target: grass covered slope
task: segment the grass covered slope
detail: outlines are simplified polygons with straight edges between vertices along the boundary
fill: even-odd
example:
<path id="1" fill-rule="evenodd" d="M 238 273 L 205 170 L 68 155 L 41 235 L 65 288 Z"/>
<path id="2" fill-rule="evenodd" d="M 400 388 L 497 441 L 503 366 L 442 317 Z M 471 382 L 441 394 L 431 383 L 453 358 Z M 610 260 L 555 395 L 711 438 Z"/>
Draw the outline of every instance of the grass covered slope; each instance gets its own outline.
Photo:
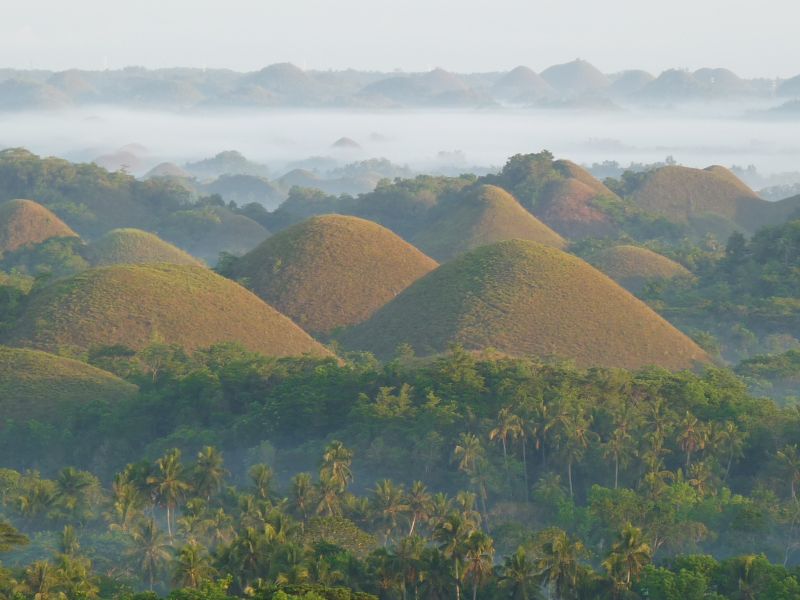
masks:
<path id="1" fill-rule="evenodd" d="M 673 369 L 684 369 L 709 360 L 704 351 L 627 291 L 579 258 L 534 242 L 514 240 L 478 248 L 446 264 L 415 283 L 366 322 L 343 332 L 339 339 L 346 348 L 370 350 L 382 357 L 390 357 L 399 344 L 408 343 L 420 354 L 443 352 L 454 341 L 469 349 L 493 348 L 512 355 L 555 355 L 576 360 L 579 365 L 633 368 L 654 364 Z"/>
<path id="2" fill-rule="evenodd" d="M 53 416 L 55 410 L 90 402 L 113 402 L 135 395 L 137 387 L 107 372 L 78 361 L 38 351 L 0 346 L 0 426 L 7 420 L 47 420 Z"/>
<path id="3" fill-rule="evenodd" d="M 511 194 L 499 187 L 492 185 L 481 185 L 466 190 L 454 197 L 441 201 L 435 210 L 436 214 L 411 241 L 420 249 L 440 261 L 448 260 L 476 247 L 510 239 L 527 239 L 558 248 L 565 248 L 566 242 L 562 237 L 523 208 Z"/>
<path id="4" fill-rule="evenodd" d="M 259 296 L 295 320 L 300 325 L 313 333 L 328 333 L 338 327 L 354 324 L 365 320 L 409 285 L 436 267 L 437 263 L 389 230 L 373 222 L 351 216 L 325 215 L 308 219 L 273 236 L 235 263 L 231 273 L 234 278 L 247 278 L 249 287 Z"/>
<path id="5" fill-rule="evenodd" d="M 60 237 L 78 237 L 75 232 L 52 212 L 43 206 L 30 200 L 16 199 L 0 203 L 0 255 L 27 245 L 39 243 L 51 238 Z"/>
<path id="6" fill-rule="evenodd" d="M 274 356 L 298 355 L 308 352 L 320 355 L 328 352 L 289 319 L 237 284 L 207 269 L 199 267 L 160 264 L 156 265 L 121 265 L 91 269 L 42 289 L 32 295 L 20 318 L 7 336 L 9 345 L 26 346 L 52 351 L 63 347 L 85 349 L 95 345 L 121 344 L 138 350 L 155 340 L 178 345 L 190 350 L 220 342 L 238 342 L 251 350 Z"/>
<path id="7" fill-rule="evenodd" d="M 90 244 L 87 249 L 87 256 L 91 264 L 95 266 L 103 266 L 119 264 L 170 263 L 168 264 L 203 266 L 201 262 L 182 250 L 164 241 L 154 234 L 133 228 L 114 229 L 98 240 Z"/>
<path id="8" fill-rule="evenodd" d="M 667 280 L 679 276 L 690 276 L 690 271 L 680 264 L 647 248 L 630 245 L 621 245 L 605 249 L 590 257 L 589 262 L 598 269 L 627 289 L 635 293 L 643 289 L 647 282 L 653 280 Z"/>

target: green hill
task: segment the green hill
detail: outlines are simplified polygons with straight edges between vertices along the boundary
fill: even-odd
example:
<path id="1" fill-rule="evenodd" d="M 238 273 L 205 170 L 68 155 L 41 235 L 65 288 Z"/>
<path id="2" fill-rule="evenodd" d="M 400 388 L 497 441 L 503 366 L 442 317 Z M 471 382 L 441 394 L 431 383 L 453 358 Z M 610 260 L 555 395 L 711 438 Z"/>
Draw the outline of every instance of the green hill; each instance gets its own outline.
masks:
<path id="1" fill-rule="evenodd" d="M 87 249 L 87 256 L 92 266 L 104 266 L 118 264 L 165 263 L 181 265 L 203 266 L 201 262 L 182 250 L 162 240 L 154 234 L 137 229 L 129 228 L 112 230 L 100 239 L 90 244 Z"/>
<path id="2" fill-rule="evenodd" d="M 354 217 L 335 215 L 326 215 L 308 219 L 273 236 L 235 263 L 232 274 L 233 278 L 246 278 L 249 286 L 256 294 L 295 320 L 299 325 L 312 332 L 329 333 L 335 328 L 360 322 L 366 319 L 410 284 L 436 267 L 437 263 L 387 229 L 373 222 Z"/>
<path id="3" fill-rule="evenodd" d="M 60 408 L 67 408 L 89 402 L 113 402 L 133 396 L 137 390 L 136 386 L 128 383 L 109 373 L 78 361 L 38 351 L 0 346 L 0 426 L 9 419 L 18 420 L 32 419 L 45 421 L 56 416 Z"/>
<path id="4" fill-rule="evenodd" d="M 691 276 L 690 271 L 678 263 L 649 249 L 631 245 L 621 245 L 602 250 L 588 259 L 591 264 L 627 289 L 635 293 L 641 291 L 648 282 L 654 280 L 666 280 L 679 276 Z"/>
<path id="5" fill-rule="evenodd" d="M 5 252 L 12 251 L 27 245 L 37 244 L 48 239 L 59 237 L 78 237 L 75 232 L 52 212 L 43 206 L 30 200 L 15 199 L 0 203 L 0 256 Z"/>
<path id="6" fill-rule="evenodd" d="M 522 207 L 514 197 L 503 189 L 493 185 L 481 185 L 467 189 L 455 196 L 440 201 L 424 228 L 411 238 L 413 244 L 438 260 L 443 261 L 476 247 L 510 239 L 525 239 L 539 242 L 549 246 L 563 248 L 566 244 L 564 239 Z"/>
<path id="7" fill-rule="evenodd" d="M 575 360 L 578 364 L 631 368 L 654 364 L 673 369 L 684 369 L 709 360 L 704 351 L 627 291 L 579 258 L 534 242 L 513 240 L 479 248 L 443 265 L 411 286 L 366 322 L 344 331 L 338 338 L 345 347 L 372 351 L 381 357 L 391 356 L 399 344 L 408 343 L 421 355 L 445 351 L 450 343 L 459 343 L 468 349 L 493 349 L 513 355 L 555 355 Z"/>
<path id="8" fill-rule="evenodd" d="M 179 345 L 189 350 L 227 341 L 240 343 L 251 350 L 274 356 L 297 355 L 309 352 L 322 356 L 327 351 L 286 317 L 237 284 L 207 269 L 199 267 L 160 264 L 156 265 L 120 265 L 90 269 L 68 279 L 60 280 L 32 294 L 21 316 L 7 335 L 7 344 L 55 351 L 63 347 L 84 350 L 96 345 L 121 344 L 138 350 L 155 340 Z"/>

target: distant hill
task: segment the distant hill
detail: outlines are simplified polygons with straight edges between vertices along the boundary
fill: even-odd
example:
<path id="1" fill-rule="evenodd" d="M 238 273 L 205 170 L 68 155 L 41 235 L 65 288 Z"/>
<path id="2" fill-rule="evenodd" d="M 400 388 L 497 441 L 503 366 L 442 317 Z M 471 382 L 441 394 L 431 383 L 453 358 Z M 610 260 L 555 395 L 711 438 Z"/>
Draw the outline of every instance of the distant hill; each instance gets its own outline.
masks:
<path id="1" fill-rule="evenodd" d="M 182 250 L 164 241 L 154 234 L 133 228 L 112 230 L 97 241 L 90 243 L 86 250 L 88 260 L 94 266 L 104 266 L 116 264 L 131 264 L 164 263 L 183 265 L 203 266 L 201 262 Z"/>
<path id="2" fill-rule="evenodd" d="M 168 162 L 162 162 L 151 169 L 144 175 L 144 179 L 148 179 L 156 177 L 165 177 L 183 179 L 190 179 L 193 177 L 191 173 L 176 164 Z"/>
<path id="3" fill-rule="evenodd" d="M 609 87 L 609 93 L 613 96 L 619 96 L 623 97 L 640 92 L 643 89 L 654 79 L 653 75 L 643 70 L 628 70 L 611 77 L 611 84 Z"/>
<path id="4" fill-rule="evenodd" d="M 0 346 L 0 428 L 8 420 L 24 421 L 33 420 L 48 422 L 55 418 L 63 418 L 62 410 L 90 403 L 106 403 L 117 402 L 133 396 L 137 393 L 137 387 L 107 372 L 75 360 L 39 351 Z"/>
<path id="5" fill-rule="evenodd" d="M 178 345 L 190 350 L 222 342 L 238 342 L 251 350 L 274 356 L 297 355 L 308 352 L 322 356 L 328 352 L 288 318 L 239 285 L 205 268 L 160 264 L 156 265 L 121 265 L 91 269 L 67 279 L 60 280 L 33 293 L 26 305 L 22 315 L 5 337 L 7 344 L 54 351 L 64 348 L 86 350 L 92 346 L 121 344 L 139 350 L 155 340 Z"/>
<path id="6" fill-rule="evenodd" d="M 242 82 L 244 85 L 257 86 L 282 101 L 289 101 L 301 104 L 307 103 L 318 98 L 322 91 L 322 86 L 306 72 L 292 63 L 277 63 L 266 67 L 254 73 L 247 75 Z"/>
<path id="7" fill-rule="evenodd" d="M 521 239 L 537 241 L 546 245 L 562 248 L 567 244 L 563 238 L 523 208 L 513 196 L 501 188 L 491 185 L 481 185 L 465 190 L 456 196 L 440 201 L 425 225 L 410 241 L 437 260 L 445 261 L 476 247 L 510 239 Z"/>
<path id="8" fill-rule="evenodd" d="M 800 75 L 798 75 L 780 83 L 777 90 L 779 96 L 791 98 L 800 98 Z"/>
<path id="9" fill-rule="evenodd" d="M 417 279 L 436 267 L 437 263 L 387 229 L 375 223 L 354 217 L 335 215 L 326 215 L 308 219 L 273 236 L 235 263 L 231 275 L 235 278 L 244 278 L 250 288 L 263 299 L 295 320 L 300 326 L 313 333 L 327 334 L 337 328 L 363 321 Z"/>
<path id="10" fill-rule="evenodd" d="M 552 99 L 558 97 L 558 92 L 542 77 L 526 66 L 518 66 L 495 82 L 491 90 L 493 97 L 514 104 L 528 104 L 544 99 Z"/>
<path id="11" fill-rule="evenodd" d="M 630 291 L 634 293 L 640 292 L 648 282 L 655 280 L 668 280 L 678 276 L 691 276 L 690 271 L 678 263 L 649 249 L 631 245 L 620 245 L 603 250 L 588 258 L 591 264 Z"/>
<path id="12" fill-rule="evenodd" d="M 440 106 L 449 105 L 453 106 L 472 105 L 491 102 L 491 97 L 472 88 L 459 76 L 442 69 L 435 69 L 429 72 L 404 75 L 398 75 L 377 81 L 366 86 L 359 94 L 362 98 L 372 101 L 380 101 L 388 106 L 395 105 L 419 105 Z"/>
<path id="13" fill-rule="evenodd" d="M 236 150 L 229 150 L 218 153 L 213 157 L 194 162 L 190 162 L 183 166 L 183 170 L 193 176 L 203 179 L 213 179 L 225 175 L 251 175 L 265 177 L 270 173 L 267 166 L 250 160 Z"/>
<path id="14" fill-rule="evenodd" d="M 579 258 L 534 242 L 513 240 L 475 249 L 444 265 L 416 282 L 366 322 L 344 331 L 338 338 L 345 347 L 372 351 L 382 357 L 391 356 L 399 344 L 408 343 L 422 355 L 445 351 L 450 343 L 458 343 L 469 349 L 493 349 L 513 355 L 555 355 L 575 360 L 578 364 L 632 368 L 653 364 L 672 369 L 690 368 L 697 362 L 708 362 L 708 357 L 698 346 L 620 286 Z"/>
<path id="15" fill-rule="evenodd" d="M 24 246 L 36 244 L 51 238 L 60 237 L 78 237 L 75 232 L 52 212 L 43 206 L 30 200 L 17 199 L 0 203 L 0 257 L 5 252 L 12 251 Z"/>
<path id="16" fill-rule="evenodd" d="M 546 69 L 541 73 L 541 77 L 562 94 L 577 96 L 604 90 L 609 87 L 610 81 L 608 77 L 588 62 L 579 59 L 566 63 L 552 66 Z"/>

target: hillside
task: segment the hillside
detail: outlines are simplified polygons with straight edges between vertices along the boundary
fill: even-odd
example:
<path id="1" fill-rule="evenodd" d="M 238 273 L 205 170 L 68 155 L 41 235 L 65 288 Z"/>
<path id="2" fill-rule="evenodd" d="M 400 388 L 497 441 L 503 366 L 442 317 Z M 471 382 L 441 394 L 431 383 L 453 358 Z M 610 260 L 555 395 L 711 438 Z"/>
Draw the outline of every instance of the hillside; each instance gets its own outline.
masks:
<path id="1" fill-rule="evenodd" d="M 112 230 L 100 239 L 90 244 L 87 249 L 87 258 L 93 266 L 102 266 L 118 264 L 165 263 L 180 265 L 203 266 L 201 262 L 182 250 L 164 241 L 154 234 L 133 228 L 125 228 Z"/>
<path id="2" fill-rule="evenodd" d="M 85 350 L 92 346 L 120 344 L 139 349 L 156 340 L 179 345 L 189 350 L 222 342 L 239 342 L 251 350 L 274 356 L 297 355 L 308 352 L 320 355 L 327 354 L 322 347 L 286 317 L 237 284 L 205 268 L 162 264 L 158 265 L 121 265 L 91 269 L 43 288 L 32 295 L 22 315 L 6 336 L 8 345 L 25 346 L 54 351 L 64 347 Z"/>
<path id="3" fill-rule="evenodd" d="M 522 239 L 536 241 L 549 246 L 562 248 L 567 244 L 563 238 L 523 208 L 513 196 L 501 188 L 491 185 L 480 185 L 468 189 L 455 196 L 442 201 L 434 210 L 435 214 L 411 240 L 413 244 L 437 260 L 444 261 L 476 247 L 510 239 Z"/>
<path id="4" fill-rule="evenodd" d="M 246 278 L 248 286 L 263 299 L 293 319 L 309 332 L 327 334 L 336 328 L 361 322 L 393 298 L 410 284 L 436 267 L 437 263 L 384 227 L 360 218 L 335 215 L 326 215 L 309 219 L 274 235 L 234 264 L 233 278 Z"/>
<path id="5" fill-rule="evenodd" d="M 421 355 L 443 352 L 452 343 L 459 343 L 469 350 L 491 348 L 513 355 L 555 355 L 575 360 L 578 364 L 632 368 L 655 364 L 672 369 L 684 369 L 709 360 L 703 350 L 624 289 L 583 261 L 556 249 L 532 242 L 514 240 L 478 248 L 441 267 L 418 281 L 380 310 L 368 321 L 343 332 L 338 338 L 345 347 L 372 351 L 382 357 L 391 356 L 399 344 L 408 343 Z"/>
<path id="6" fill-rule="evenodd" d="M 680 264 L 664 256 L 646 248 L 630 245 L 621 245 L 605 249 L 590 257 L 589 262 L 599 270 L 633 293 L 641 291 L 648 282 L 654 280 L 667 280 L 679 276 L 690 276 L 690 272 Z"/>
<path id="7" fill-rule="evenodd" d="M 609 78 L 595 67 L 586 61 L 578 59 L 567 63 L 553 66 L 546 69 L 541 73 L 541 77 L 562 94 L 579 96 L 584 94 L 603 90 L 610 85 Z"/>
<path id="8" fill-rule="evenodd" d="M 0 427 L 9 419 L 20 420 L 34 419 L 44 421 L 53 418 L 55 410 L 93 402 L 105 403 L 118 401 L 134 395 L 137 390 L 136 386 L 128 383 L 107 372 L 78 361 L 38 351 L 0 346 Z"/>
<path id="9" fill-rule="evenodd" d="M 539 75 L 529 68 L 524 66 L 518 66 L 495 82 L 491 89 L 493 97 L 511 103 L 529 103 L 544 99 L 551 99 L 557 97 L 557 93 L 549 83 Z"/>
<path id="10" fill-rule="evenodd" d="M 60 237 L 78 237 L 75 232 L 52 212 L 38 203 L 28 200 L 11 200 L 0 204 L 0 256 L 5 252 L 12 251 L 27 245 L 36 244 L 51 238 Z"/>

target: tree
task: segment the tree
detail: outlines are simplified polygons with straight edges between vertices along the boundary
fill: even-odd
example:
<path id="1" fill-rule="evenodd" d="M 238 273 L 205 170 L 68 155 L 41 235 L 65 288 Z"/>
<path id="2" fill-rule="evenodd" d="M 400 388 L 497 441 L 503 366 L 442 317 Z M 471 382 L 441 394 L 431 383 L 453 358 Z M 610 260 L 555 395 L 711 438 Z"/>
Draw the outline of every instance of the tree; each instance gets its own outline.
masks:
<path id="1" fill-rule="evenodd" d="M 409 508 L 411 515 L 411 519 L 408 537 L 413 536 L 417 523 L 426 523 L 430 517 L 432 510 L 432 498 L 425 485 L 420 481 L 415 481 L 412 484 L 406 496 L 406 502 Z"/>
<path id="2" fill-rule="evenodd" d="M 797 486 L 800 481 L 800 451 L 798 451 L 798 444 L 787 445 L 781 450 L 777 452 L 776 456 L 779 466 L 784 473 L 790 485 L 791 498 L 797 501 Z"/>
<path id="3" fill-rule="evenodd" d="M 615 590 L 628 590 L 634 581 L 642 570 L 652 560 L 652 552 L 650 546 L 642 541 L 642 531 L 628 523 L 621 532 L 617 541 L 613 544 L 607 557 L 602 564 L 604 568 L 615 582 Z"/>
<path id="4" fill-rule="evenodd" d="M 462 573 L 460 567 L 466 551 L 466 541 L 474 529 L 456 513 L 452 513 L 435 527 L 433 538 L 440 543 L 439 550 L 451 561 L 453 565 L 456 600 L 460 600 L 461 596 Z"/>
<path id="5" fill-rule="evenodd" d="M 384 526 L 384 541 L 386 544 L 393 534 L 397 529 L 400 516 L 408 513 L 410 508 L 406 501 L 402 486 L 397 486 L 391 480 L 385 479 L 378 482 L 372 492 L 372 509 L 375 521 Z"/>
<path id="6" fill-rule="evenodd" d="M 183 467 L 180 461 L 181 457 L 180 450 L 174 448 L 156 461 L 157 470 L 155 474 L 151 475 L 147 480 L 154 488 L 158 501 L 165 506 L 169 539 L 173 538 L 172 525 L 172 518 L 174 510 L 186 492 L 191 489 L 190 484 L 183 479 Z"/>
<path id="7" fill-rule="evenodd" d="M 472 600 L 477 600 L 477 595 L 479 587 L 489 578 L 493 571 L 493 566 L 494 548 L 492 539 L 484 533 L 480 531 L 473 531 L 466 540 L 464 552 L 464 577 L 469 579 L 472 583 L 473 591 Z"/>
<path id="8" fill-rule="evenodd" d="M 168 540 L 164 538 L 162 531 L 158 529 L 154 519 L 150 518 L 145 520 L 134 528 L 131 535 L 132 545 L 128 552 L 138 570 L 149 583 L 149 590 L 153 589 L 155 580 L 165 567 L 171 557 L 171 548 Z"/>
<path id="9" fill-rule="evenodd" d="M 733 421 L 728 420 L 723 423 L 721 427 L 715 428 L 712 433 L 713 444 L 726 459 L 726 464 L 723 481 L 727 481 L 733 461 L 743 456 L 744 448 L 747 437 L 747 433 L 741 431 Z"/>
<path id="10" fill-rule="evenodd" d="M 206 549 L 196 542 L 190 542 L 180 549 L 176 558 L 174 567 L 172 580 L 175 585 L 182 587 L 198 588 L 203 582 L 207 581 L 216 574 L 216 570 L 212 566 Z"/>
<path id="11" fill-rule="evenodd" d="M 577 589 L 580 559 L 586 554 L 585 546 L 579 541 L 570 539 L 566 532 L 560 529 L 554 528 L 545 531 L 540 534 L 540 542 L 537 548 L 535 562 L 539 575 L 543 584 L 553 589 L 558 597 L 562 598 L 571 597 Z"/>
<path id="12" fill-rule="evenodd" d="M 299 473 L 292 478 L 290 492 L 290 504 L 303 521 L 307 521 L 310 512 L 315 501 L 316 494 L 310 473 Z"/>
<path id="13" fill-rule="evenodd" d="M 576 407 L 572 411 L 562 414 L 559 419 L 562 452 L 567 463 L 567 467 L 570 497 L 574 497 L 573 478 L 573 465 L 582 459 L 590 443 L 597 438 L 597 434 L 590 430 L 591 418 L 586 416 L 581 409 Z"/>
<path id="14" fill-rule="evenodd" d="M 8 552 L 17 547 L 27 545 L 29 541 L 27 537 L 14 528 L 11 524 L 3 520 L 0 520 L 0 553 Z"/>
<path id="15" fill-rule="evenodd" d="M 256 464 L 251 467 L 248 473 L 252 482 L 256 497 L 262 500 L 269 500 L 270 494 L 270 486 L 273 476 L 272 468 L 265 464 Z"/>
<path id="16" fill-rule="evenodd" d="M 192 470 L 191 483 L 196 493 L 208 500 L 221 489 L 227 474 L 224 464 L 222 453 L 212 446 L 206 446 L 198 453 L 194 467 Z"/>
<path id="17" fill-rule="evenodd" d="M 508 461 L 508 443 L 519 437 L 524 435 L 522 421 L 520 417 L 513 413 L 510 407 L 505 407 L 499 411 L 494 428 L 489 431 L 489 439 L 492 441 L 499 441 L 502 445 L 504 464 L 509 492 L 513 498 Z"/>
<path id="18" fill-rule="evenodd" d="M 506 557 L 504 562 L 499 571 L 499 586 L 507 590 L 513 600 L 528 600 L 535 586 L 537 575 L 536 567 L 534 563 L 528 556 L 524 548 L 520 545 L 515 553 Z"/>
<path id="19" fill-rule="evenodd" d="M 351 468 L 353 452 L 344 446 L 341 441 L 333 440 L 324 450 L 320 472 L 320 479 L 327 478 L 338 487 L 340 492 L 344 491 L 352 480 L 353 476 Z"/>
<path id="20" fill-rule="evenodd" d="M 678 427 L 677 441 L 681 449 L 685 454 L 685 469 L 687 473 L 691 464 L 691 457 L 693 453 L 703 449 L 708 441 L 708 433 L 707 429 L 699 419 L 687 411 L 680 423 Z"/>

